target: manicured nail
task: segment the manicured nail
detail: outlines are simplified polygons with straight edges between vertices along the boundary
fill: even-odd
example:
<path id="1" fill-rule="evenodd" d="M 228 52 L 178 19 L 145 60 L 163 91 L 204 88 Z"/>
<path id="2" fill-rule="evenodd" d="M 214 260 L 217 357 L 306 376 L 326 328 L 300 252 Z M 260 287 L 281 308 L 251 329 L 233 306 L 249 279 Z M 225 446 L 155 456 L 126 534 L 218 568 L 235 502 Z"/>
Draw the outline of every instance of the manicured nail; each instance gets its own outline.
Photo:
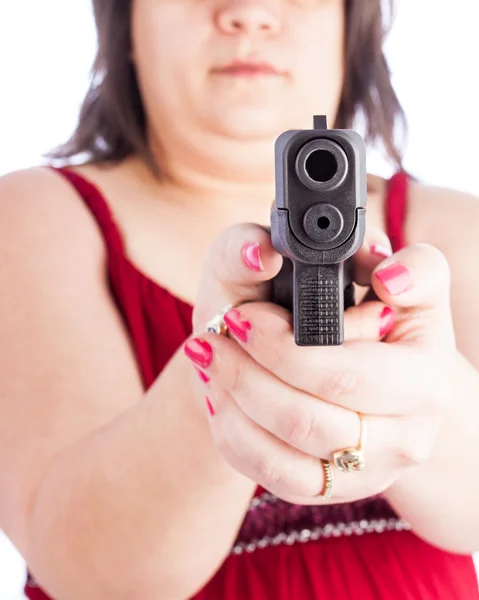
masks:
<path id="1" fill-rule="evenodd" d="M 242 257 L 244 262 L 249 269 L 256 272 L 260 272 L 264 270 L 260 255 L 260 246 L 258 242 L 251 242 L 244 245 L 242 249 Z"/>
<path id="2" fill-rule="evenodd" d="M 203 383 L 208 383 L 210 380 L 210 378 L 202 371 L 197 367 L 195 365 L 196 372 L 197 372 L 200 379 Z"/>
<path id="3" fill-rule="evenodd" d="M 215 415 L 215 411 L 208 397 L 206 397 L 206 402 L 208 409 L 210 415 L 213 416 Z"/>
<path id="4" fill-rule="evenodd" d="M 395 314 L 393 310 L 389 307 L 384 307 L 380 317 L 380 336 L 381 338 L 388 334 L 394 326 L 395 322 Z"/>
<path id="5" fill-rule="evenodd" d="M 202 368 L 206 368 L 210 366 L 213 358 L 213 351 L 211 346 L 206 342 L 195 337 L 187 342 L 184 347 L 184 351 L 187 357 L 197 365 Z"/>
<path id="6" fill-rule="evenodd" d="M 383 285 L 389 294 L 394 295 L 398 295 L 402 293 L 412 286 L 412 280 L 410 272 L 403 266 L 399 264 L 393 264 L 377 272 L 376 271 L 376 276 Z"/>
<path id="7" fill-rule="evenodd" d="M 370 250 L 371 253 L 377 255 L 381 257 L 386 258 L 391 257 L 392 253 L 391 249 L 385 246 L 378 244 L 373 244 L 375 245 L 371 245 Z"/>
<path id="8" fill-rule="evenodd" d="M 243 318 L 240 312 L 236 309 L 232 309 L 224 315 L 223 319 L 225 323 L 228 328 L 238 339 L 244 343 L 246 343 L 248 338 L 248 332 L 252 329 L 251 323 Z"/>

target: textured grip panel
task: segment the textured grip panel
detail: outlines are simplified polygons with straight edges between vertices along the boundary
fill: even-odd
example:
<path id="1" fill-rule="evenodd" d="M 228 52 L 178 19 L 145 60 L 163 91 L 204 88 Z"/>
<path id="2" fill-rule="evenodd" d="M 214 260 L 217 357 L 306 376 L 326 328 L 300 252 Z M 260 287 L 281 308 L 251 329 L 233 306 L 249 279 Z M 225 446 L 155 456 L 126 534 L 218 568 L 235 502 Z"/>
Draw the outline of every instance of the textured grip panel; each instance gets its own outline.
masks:
<path id="1" fill-rule="evenodd" d="M 343 317 L 344 303 L 343 264 L 323 265 L 308 265 L 298 262 L 295 266 L 294 289 L 294 301 L 295 333 L 296 343 L 303 346 L 320 345 L 318 346 L 338 345 L 343 342 Z"/>

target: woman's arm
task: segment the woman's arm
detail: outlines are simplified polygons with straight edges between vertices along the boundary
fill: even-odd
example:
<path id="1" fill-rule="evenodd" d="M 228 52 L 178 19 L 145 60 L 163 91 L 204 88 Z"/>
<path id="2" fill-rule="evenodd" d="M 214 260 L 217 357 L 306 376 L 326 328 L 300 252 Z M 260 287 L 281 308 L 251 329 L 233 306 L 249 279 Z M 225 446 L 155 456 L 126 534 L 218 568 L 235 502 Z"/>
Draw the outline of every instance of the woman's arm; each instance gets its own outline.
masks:
<path id="1" fill-rule="evenodd" d="M 401 515 L 411 523 L 414 531 L 432 543 L 457 553 L 471 553 L 479 550 L 479 482 L 477 458 L 479 435 L 479 199 L 453 191 L 413 185 L 411 190 L 408 235 L 410 241 L 425 241 L 435 246 L 445 254 L 451 268 L 451 304 L 458 351 L 452 395 L 438 438 L 434 454 L 426 464 L 416 467 L 389 489 L 386 495 Z"/>
<path id="2" fill-rule="evenodd" d="M 414 532 L 432 544 L 452 552 L 469 554 L 479 551 L 479 473 L 477 463 L 477 451 L 479 439 L 479 373 L 458 352 L 455 370 L 455 379 L 449 406 L 444 416 L 433 454 L 426 463 L 412 468 L 385 492 L 386 497 L 401 516 L 410 523 Z"/>
<path id="3" fill-rule="evenodd" d="M 190 388 L 190 366 L 180 351 L 145 396 L 127 334 L 108 290 L 105 268 L 105 250 L 94 221 L 67 183 L 48 171 L 35 170 L 11 175 L 0 181 L 0 442 L 0 524 L 25 557 L 40 585 L 54 597 L 64 600 L 104 600 L 108 598 L 176 599 L 189 596 L 209 578 L 229 551 L 255 486 L 226 465 L 213 446 L 206 416 L 206 407 L 198 402 Z"/>
<path id="4" fill-rule="evenodd" d="M 27 523 L 27 556 L 34 573 L 54 597 L 67 600 L 119 598 L 131 599 L 174 600 L 190 597 L 207 582 L 229 553 L 254 489 L 253 483 L 235 472 L 218 456 L 205 425 L 205 414 L 196 407 L 185 385 L 177 383 L 188 378 L 182 354 L 178 353 L 151 390 L 139 403 L 112 421 L 61 452 L 51 465 L 37 490 Z"/>

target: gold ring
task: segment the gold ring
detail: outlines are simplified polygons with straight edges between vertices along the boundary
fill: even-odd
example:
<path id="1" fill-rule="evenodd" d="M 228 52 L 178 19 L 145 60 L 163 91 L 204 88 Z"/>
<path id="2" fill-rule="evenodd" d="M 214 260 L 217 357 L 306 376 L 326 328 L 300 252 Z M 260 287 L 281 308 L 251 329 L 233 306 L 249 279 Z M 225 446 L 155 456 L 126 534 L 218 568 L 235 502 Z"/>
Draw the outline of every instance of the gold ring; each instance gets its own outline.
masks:
<path id="1" fill-rule="evenodd" d="M 318 494 L 317 498 L 328 499 L 331 497 L 332 493 L 333 474 L 330 461 L 324 459 L 320 459 L 324 472 L 324 484 L 323 489 L 320 494 Z"/>
<path id="2" fill-rule="evenodd" d="M 224 315 L 231 310 L 235 308 L 238 308 L 242 305 L 253 301 L 251 300 L 246 300 L 235 303 L 237 304 L 229 304 L 224 307 L 209 320 L 206 324 L 206 331 L 210 333 L 214 333 L 220 335 L 228 335 L 228 330 L 227 326 L 224 321 Z"/>
<path id="3" fill-rule="evenodd" d="M 233 305 L 227 305 L 217 313 L 207 322 L 206 327 L 206 332 L 214 333 L 220 335 L 227 335 L 227 327 L 225 323 L 223 318 L 226 313 L 233 308 Z"/>
<path id="4" fill-rule="evenodd" d="M 333 453 L 333 461 L 336 467 L 343 472 L 359 471 L 365 469 L 364 448 L 367 436 L 366 423 L 363 414 L 357 412 L 360 423 L 360 437 L 358 446 L 339 450 Z"/>

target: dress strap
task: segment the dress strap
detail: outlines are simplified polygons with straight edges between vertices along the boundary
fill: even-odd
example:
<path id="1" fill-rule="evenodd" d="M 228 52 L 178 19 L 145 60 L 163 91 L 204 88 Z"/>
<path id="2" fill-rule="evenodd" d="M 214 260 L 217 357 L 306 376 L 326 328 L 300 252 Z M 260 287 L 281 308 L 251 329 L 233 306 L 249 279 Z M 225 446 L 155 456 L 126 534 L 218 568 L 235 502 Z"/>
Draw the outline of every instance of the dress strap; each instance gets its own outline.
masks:
<path id="1" fill-rule="evenodd" d="M 393 251 L 396 252 L 405 246 L 405 225 L 407 208 L 409 177 L 407 173 L 403 171 L 399 171 L 392 176 L 389 181 L 386 199 L 386 221 L 387 233 L 391 243 Z"/>
<path id="2" fill-rule="evenodd" d="M 107 257 L 107 263 L 106 267 L 110 288 L 116 304 L 125 322 L 135 348 L 138 362 L 142 374 L 145 390 L 154 381 L 155 371 L 152 359 L 151 341 L 149 337 L 149 331 L 144 322 L 145 304 L 147 300 L 145 296 L 144 286 L 145 278 L 135 266 L 129 261 L 123 237 L 106 199 L 98 188 L 91 182 L 72 169 L 65 167 L 60 168 L 50 167 L 71 183 L 90 211 L 98 226 L 104 241 Z"/>
<path id="3" fill-rule="evenodd" d="M 100 228 L 108 250 L 108 254 L 124 255 L 124 242 L 122 236 L 107 202 L 105 198 L 98 188 L 91 182 L 75 171 L 67 167 L 49 167 L 60 174 L 71 183 L 85 203 Z"/>

